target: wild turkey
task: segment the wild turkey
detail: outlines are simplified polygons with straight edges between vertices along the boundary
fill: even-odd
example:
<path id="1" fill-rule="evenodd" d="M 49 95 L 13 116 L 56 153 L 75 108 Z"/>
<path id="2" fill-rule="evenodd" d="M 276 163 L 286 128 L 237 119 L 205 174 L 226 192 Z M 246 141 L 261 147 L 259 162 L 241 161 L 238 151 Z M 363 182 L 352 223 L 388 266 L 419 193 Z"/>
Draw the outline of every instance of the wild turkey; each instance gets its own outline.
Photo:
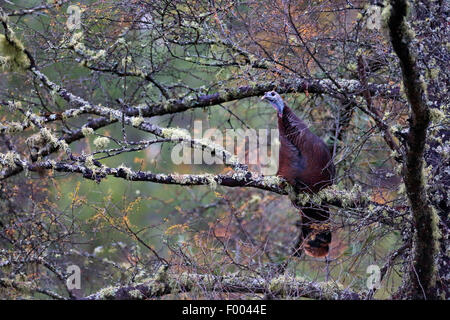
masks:
<path id="1" fill-rule="evenodd" d="M 262 99 L 271 103 L 278 112 L 278 125 L 280 141 L 279 163 L 277 175 L 283 177 L 292 185 L 295 192 L 317 193 L 322 189 L 332 184 L 335 174 L 335 169 L 330 152 L 324 141 L 311 132 L 305 123 L 295 115 L 293 111 L 287 106 L 279 94 L 273 90 L 265 93 Z M 302 248 L 308 256 L 321 257 L 328 255 L 331 238 L 331 230 L 328 222 L 329 218 L 329 210 L 321 206 L 306 207 L 293 203 L 301 215 L 301 232 L 294 251 L 295 255 L 300 256 Z"/>

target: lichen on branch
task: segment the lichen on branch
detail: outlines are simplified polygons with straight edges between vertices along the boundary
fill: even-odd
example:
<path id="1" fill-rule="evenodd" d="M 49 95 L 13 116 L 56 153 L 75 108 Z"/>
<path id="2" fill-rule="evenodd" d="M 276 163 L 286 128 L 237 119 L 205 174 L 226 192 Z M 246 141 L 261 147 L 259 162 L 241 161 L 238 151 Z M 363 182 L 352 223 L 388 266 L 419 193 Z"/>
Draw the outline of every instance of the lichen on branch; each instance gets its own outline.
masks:
<path id="1" fill-rule="evenodd" d="M 0 22 L 3 26 L 5 30 L 5 35 L 0 34 L 0 70 L 14 72 L 23 72 L 30 68 L 31 63 L 29 58 L 25 52 L 25 48 L 21 41 L 17 38 L 13 31 L 8 27 L 8 17 L 0 7 Z"/>

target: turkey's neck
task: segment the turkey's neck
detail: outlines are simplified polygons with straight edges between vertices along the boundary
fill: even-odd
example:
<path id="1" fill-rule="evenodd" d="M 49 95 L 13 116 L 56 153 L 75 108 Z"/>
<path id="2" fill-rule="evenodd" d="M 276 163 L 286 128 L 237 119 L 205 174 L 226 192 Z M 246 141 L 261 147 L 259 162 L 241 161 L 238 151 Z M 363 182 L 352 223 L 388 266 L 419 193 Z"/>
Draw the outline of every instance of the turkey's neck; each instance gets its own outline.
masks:
<path id="1" fill-rule="evenodd" d="M 282 116 L 278 115 L 278 126 L 280 135 L 283 135 L 290 140 L 289 137 L 296 136 L 296 138 L 302 138 L 305 134 L 309 132 L 309 130 L 307 126 L 301 119 L 296 116 L 288 106 L 284 105 Z"/>

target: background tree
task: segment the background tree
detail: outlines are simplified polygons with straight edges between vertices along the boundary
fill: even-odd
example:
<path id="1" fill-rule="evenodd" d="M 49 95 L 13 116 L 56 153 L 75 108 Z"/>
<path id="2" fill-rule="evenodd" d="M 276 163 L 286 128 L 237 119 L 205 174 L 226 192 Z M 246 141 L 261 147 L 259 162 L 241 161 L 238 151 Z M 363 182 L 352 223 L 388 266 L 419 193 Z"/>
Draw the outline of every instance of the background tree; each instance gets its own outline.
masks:
<path id="1" fill-rule="evenodd" d="M 448 216 L 449 154 L 448 105 L 448 8 L 444 1 L 419 0 L 361 1 L 288 0 L 230 1 L 182 0 L 152 1 L 2 1 L 0 11 L 0 84 L 0 293 L 2 298 L 31 296 L 61 299 L 86 297 L 91 299 L 120 298 L 266 298 L 369 299 L 374 298 L 425 299 L 449 298 Z M 294 194 L 284 180 L 264 174 L 264 165 L 241 161 L 210 138 L 198 139 L 186 133 L 194 129 L 194 120 L 201 120 L 204 128 L 228 129 L 276 128 L 276 113 L 258 99 L 268 90 L 276 90 L 303 120 L 330 145 L 337 170 L 336 184 L 313 197 Z M 290 256 L 298 233 L 295 225 L 298 215 L 290 200 L 329 207 L 333 234 L 329 260 Z M 204 153 L 225 159 L 226 165 L 175 165 L 171 158 L 172 149 L 180 142 Z M 81 267 L 81 289 L 73 289 L 67 282 L 70 264 Z M 369 265 L 379 265 L 381 288 L 367 286 Z M 280 271 L 281 261 L 288 267 Z"/>

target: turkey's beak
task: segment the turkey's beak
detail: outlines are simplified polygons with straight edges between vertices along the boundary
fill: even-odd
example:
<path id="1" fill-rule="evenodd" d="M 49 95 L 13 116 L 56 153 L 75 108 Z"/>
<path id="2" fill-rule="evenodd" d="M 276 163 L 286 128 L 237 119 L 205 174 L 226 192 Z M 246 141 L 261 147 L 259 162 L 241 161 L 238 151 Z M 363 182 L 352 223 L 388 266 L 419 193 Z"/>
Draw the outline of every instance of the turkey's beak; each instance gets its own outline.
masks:
<path id="1" fill-rule="evenodd" d="M 262 101 L 266 100 L 270 101 L 269 96 L 267 91 L 261 99 Z"/>

